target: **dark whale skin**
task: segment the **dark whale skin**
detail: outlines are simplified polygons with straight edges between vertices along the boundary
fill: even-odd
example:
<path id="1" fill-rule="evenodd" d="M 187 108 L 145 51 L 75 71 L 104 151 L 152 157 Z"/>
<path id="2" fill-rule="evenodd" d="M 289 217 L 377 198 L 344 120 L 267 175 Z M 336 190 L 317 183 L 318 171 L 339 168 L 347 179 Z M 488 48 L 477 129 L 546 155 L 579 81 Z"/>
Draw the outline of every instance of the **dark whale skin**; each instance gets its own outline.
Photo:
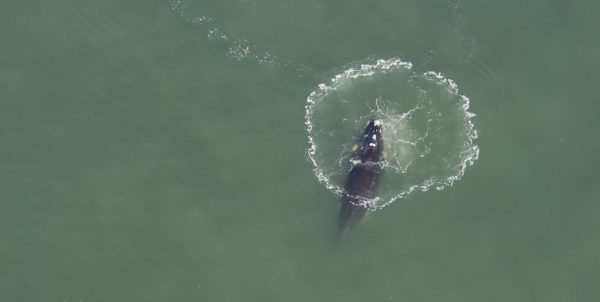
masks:
<path id="1" fill-rule="evenodd" d="M 371 120 L 367 125 L 364 131 L 359 145 L 354 156 L 354 165 L 350 171 L 344 193 L 342 197 L 342 202 L 339 217 L 338 239 L 352 228 L 358 224 L 365 215 L 368 209 L 361 201 L 375 197 L 376 192 L 382 168 L 380 162 L 383 158 L 383 148 L 382 125 L 381 121 L 377 120 Z"/>

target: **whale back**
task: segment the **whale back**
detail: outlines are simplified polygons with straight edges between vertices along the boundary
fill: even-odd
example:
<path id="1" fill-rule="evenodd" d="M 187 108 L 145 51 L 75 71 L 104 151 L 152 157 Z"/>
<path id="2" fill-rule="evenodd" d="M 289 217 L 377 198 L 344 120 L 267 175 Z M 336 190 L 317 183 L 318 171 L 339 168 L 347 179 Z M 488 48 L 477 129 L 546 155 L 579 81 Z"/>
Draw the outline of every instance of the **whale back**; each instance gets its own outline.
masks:
<path id="1" fill-rule="evenodd" d="M 356 151 L 354 163 L 349 175 L 343 196 L 339 219 L 338 239 L 349 230 L 360 222 L 365 215 L 368 209 L 367 201 L 375 196 L 380 174 L 382 169 L 380 162 L 383 158 L 383 142 L 382 123 L 378 120 L 371 120 L 366 126 L 362 136 L 359 148 Z"/>

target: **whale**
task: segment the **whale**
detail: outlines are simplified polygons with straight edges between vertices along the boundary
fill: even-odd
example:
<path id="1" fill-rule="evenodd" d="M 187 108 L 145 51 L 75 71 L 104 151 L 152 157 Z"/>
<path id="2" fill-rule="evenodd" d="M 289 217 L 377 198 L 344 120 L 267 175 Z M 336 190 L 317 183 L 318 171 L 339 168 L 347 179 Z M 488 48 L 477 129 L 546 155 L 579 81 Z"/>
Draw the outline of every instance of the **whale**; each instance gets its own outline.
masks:
<path id="1" fill-rule="evenodd" d="M 369 205 L 365 202 L 375 197 L 382 169 L 381 162 L 383 159 L 383 136 L 382 129 L 383 125 L 380 120 L 375 119 L 368 122 L 357 145 L 356 144 L 352 160 L 352 166 L 346 184 L 342 199 L 339 215 L 339 223 L 337 235 L 337 240 L 360 222 L 367 212 Z"/>

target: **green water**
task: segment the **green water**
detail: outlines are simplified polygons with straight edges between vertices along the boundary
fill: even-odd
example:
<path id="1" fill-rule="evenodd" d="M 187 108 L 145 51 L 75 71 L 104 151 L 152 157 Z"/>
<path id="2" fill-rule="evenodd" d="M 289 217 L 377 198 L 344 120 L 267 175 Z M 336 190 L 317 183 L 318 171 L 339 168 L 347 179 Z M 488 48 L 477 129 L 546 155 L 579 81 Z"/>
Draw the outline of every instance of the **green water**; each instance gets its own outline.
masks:
<path id="1" fill-rule="evenodd" d="M 163 1 L 23 1 L 4 0 L 0 7 L 0 301 L 593 301 L 598 298 L 600 239 L 599 169 L 600 81 L 598 1 L 390 1 L 217 1 L 209 0 Z M 308 159 L 304 107 L 310 91 L 351 65 L 394 56 L 413 63 L 415 71 L 439 71 L 456 82 L 462 94 L 470 97 L 480 157 L 451 188 L 415 193 L 369 215 L 338 247 L 332 244 L 340 199 L 319 182 Z"/>

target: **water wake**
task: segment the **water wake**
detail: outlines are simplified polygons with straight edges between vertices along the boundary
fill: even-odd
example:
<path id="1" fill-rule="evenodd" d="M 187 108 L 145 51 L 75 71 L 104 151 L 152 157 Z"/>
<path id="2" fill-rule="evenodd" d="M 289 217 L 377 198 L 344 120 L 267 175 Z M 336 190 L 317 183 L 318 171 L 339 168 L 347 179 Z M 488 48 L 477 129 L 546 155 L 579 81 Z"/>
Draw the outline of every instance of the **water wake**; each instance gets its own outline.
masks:
<path id="1" fill-rule="evenodd" d="M 478 158 L 479 150 L 474 141 L 478 136 L 472 120 L 475 115 L 469 111 L 470 100 L 459 92 L 457 85 L 451 80 L 436 72 L 430 71 L 420 74 L 413 71 L 411 63 L 397 58 L 372 60 L 347 69 L 320 85 L 307 96 L 305 111 L 305 123 L 309 147 L 307 154 L 317 178 L 327 189 L 341 196 L 344 191 L 346 178 L 352 166 L 352 157 L 356 136 L 370 119 L 383 120 L 384 153 L 383 172 L 378 195 L 367 203 L 372 210 L 382 208 L 417 191 L 427 191 L 433 188 L 439 190 L 452 185 L 463 176 L 466 168 Z M 204 29 L 200 32 L 210 41 L 223 47 L 227 56 L 237 61 L 250 61 L 263 65 L 294 69 L 299 77 L 319 78 L 318 73 L 304 65 L 285 60 L 261 50 L 244 38 L 235 38 L 223 32 L 211 18 L 194 11 L 185 0 L 169 0 L 169 6 L 183 19 Z"/>

